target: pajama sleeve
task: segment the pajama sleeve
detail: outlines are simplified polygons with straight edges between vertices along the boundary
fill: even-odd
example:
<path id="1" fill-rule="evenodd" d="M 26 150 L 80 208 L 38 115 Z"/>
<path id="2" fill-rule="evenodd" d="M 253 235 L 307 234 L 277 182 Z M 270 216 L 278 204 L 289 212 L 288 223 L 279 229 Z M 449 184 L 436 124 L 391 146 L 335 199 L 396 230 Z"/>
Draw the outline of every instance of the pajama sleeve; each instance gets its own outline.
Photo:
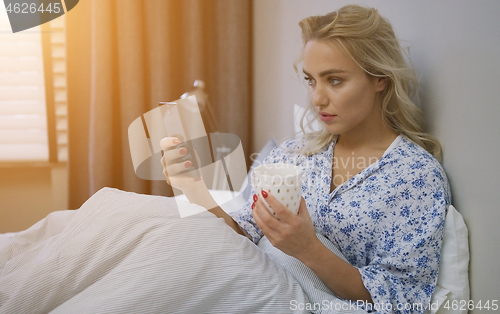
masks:
<path id="1" fill-rule="evenodd" d="M 358 267 L 364 284 L 372 297 L 374 306 L 378 313 L 423 313 L 429 303 L 437 282 L 445 216 L 449 200 L 447 196 L 447 187 L 443 185 L 431 175 L 426 179 L 422 179 L 422 176 L 408 179 L 411 189 L 409 194 L 407 188 L 403 190 L 407 192 L 402 201 L 395 203 L 388 213 L 390 223 L 372 232 L 377 240 L 377 254 L 366 266 Z"/>

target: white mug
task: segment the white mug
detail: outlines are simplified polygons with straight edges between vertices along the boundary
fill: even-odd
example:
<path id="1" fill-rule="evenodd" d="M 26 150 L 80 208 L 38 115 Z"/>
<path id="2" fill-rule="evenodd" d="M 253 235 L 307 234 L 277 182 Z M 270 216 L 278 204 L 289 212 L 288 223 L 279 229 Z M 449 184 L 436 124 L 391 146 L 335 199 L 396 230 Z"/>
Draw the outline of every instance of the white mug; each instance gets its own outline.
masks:
<path id="1" fill-rule="evenodd" d="M 264 164 L 257 167 L 252 171 L 251 179 L 254 190 L 260 197 L 261 193 L 261 190 L 271 194 L 287 208 L 293 213 L 297 215 L 301 197 L 301 187 L 302 171 L 300 167 L 291 164 L 279 163 L 273 164 Z M 264 198 L 262 198 L 263 202 L 271 213 L 276 216 L 274 212 L 267 203 Z"/>

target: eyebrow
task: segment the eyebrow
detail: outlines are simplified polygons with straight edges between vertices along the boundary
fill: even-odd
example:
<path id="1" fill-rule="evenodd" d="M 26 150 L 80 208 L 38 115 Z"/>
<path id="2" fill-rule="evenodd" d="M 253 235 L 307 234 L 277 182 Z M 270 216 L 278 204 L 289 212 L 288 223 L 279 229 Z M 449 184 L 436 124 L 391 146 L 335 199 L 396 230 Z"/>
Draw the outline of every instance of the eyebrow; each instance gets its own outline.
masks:
<path id="1" fill-rule="evenodd" d="M 345 73 L 346 71 L 339 69 L 329 69 L 331 70 L 326 70 L 319 73 L 319 77 L 322 77 L 330 74 Z M 303 70 L 304 74 L 306 74 L 308 76 L 313 76 L 307 72 L 308 71 Z"/>

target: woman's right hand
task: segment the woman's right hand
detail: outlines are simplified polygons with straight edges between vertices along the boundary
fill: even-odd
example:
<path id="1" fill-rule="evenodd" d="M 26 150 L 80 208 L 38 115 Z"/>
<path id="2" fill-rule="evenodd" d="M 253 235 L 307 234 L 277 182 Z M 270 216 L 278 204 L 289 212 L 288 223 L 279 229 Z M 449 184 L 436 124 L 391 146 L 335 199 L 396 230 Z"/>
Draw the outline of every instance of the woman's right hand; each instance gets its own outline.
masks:
<path id="1" fill-rule="evenodd" d="M 178 189 L 184 192 L 194 187 L 193 183 L 201 181 L 201 178 L 194 178 L 186 173 L 180 174 L 179 173 L 193 166 L 192 160 L 186 160 L 175 163 L 179 158 L 183 157 L 187 154 L 187 150 L 185 147 L 175 148 L 174 147 L 182 143 L 177 137 L 166 137 L 161 140 L 160 145 L 163 151 L 163 157 L 160 159 L 163 166 L 163 172 L 166 178 L 166 182 L 173 187 Z"/>
<path id="2" fill-rule="evenodd" d="M 182 143 L 178 138 L 172 137 L 166 137 L 161 140 L 160 145 L 164 153 L 161 162 L 163 166 L 163 172 L 166 178 L 167 183 L 173 187 L 182 191 L 190 203 L 199 205 L 209 210 L 218 217 L 222 218 L 236 231 L 242 235 L 242 232 L 232 218 L 220 208 L 213 198 L 201 177 L 195 177 L 192 173 L 200 170 L 192 170 L 186 173 L 178 174 L 193 166 L 191 159 L 177 162 L 188 153 L 187 149 L 183 147 L 174 148 Z M 201 163 L 195 151 L 194 154 L 198 164 Z"/>

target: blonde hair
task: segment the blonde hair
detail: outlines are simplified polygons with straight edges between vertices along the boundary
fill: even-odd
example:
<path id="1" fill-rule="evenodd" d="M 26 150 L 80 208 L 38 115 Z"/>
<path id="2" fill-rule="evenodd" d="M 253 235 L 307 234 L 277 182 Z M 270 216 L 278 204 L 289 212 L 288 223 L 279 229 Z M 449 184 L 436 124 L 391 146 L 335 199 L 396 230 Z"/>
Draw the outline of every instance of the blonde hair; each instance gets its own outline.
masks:
<path id="1" fill-rule="evenodd" d="M 372 76 L 388 78 L 386 87 L 381 93 L 383 120 L 386 125 L 399 134 L 403 134 L 411 140 L 425 149 L 441 162 L 441 145 L 435 137 L 423 131 L 423 122 L 422 111 L 413 103 L 412 98 L 417 97 L 418 81 L 412 65 L 406 62 L 404 51 L 394 33 L 392 26 L 385 18 L 381 17 L 376 9 L 353 5 L 347 5 L 337 11 L 321 16 L 311 16 L 303 19 L 298 23 L 301 28 L 304 45 L 310 40 L 327 41 L 336 41 L 355 62 L 368 74 Z M 308 154 L 314 153 L 320 150 L 332 140 L 336 135 L 328 133 L 325 129 L 307 134 L 304 128 L 306 124 L 311 126 L 314 120 L 319 118 L 311 103 L 301 119 L 301 127 L 308 140 L 307 150 Z M 298 72 L 297 65 L 302 59 L 302 55 L 294 62 L 294 68 Z M 314 118 L 306 122 L 305 118 L 311 111 Z"/>

